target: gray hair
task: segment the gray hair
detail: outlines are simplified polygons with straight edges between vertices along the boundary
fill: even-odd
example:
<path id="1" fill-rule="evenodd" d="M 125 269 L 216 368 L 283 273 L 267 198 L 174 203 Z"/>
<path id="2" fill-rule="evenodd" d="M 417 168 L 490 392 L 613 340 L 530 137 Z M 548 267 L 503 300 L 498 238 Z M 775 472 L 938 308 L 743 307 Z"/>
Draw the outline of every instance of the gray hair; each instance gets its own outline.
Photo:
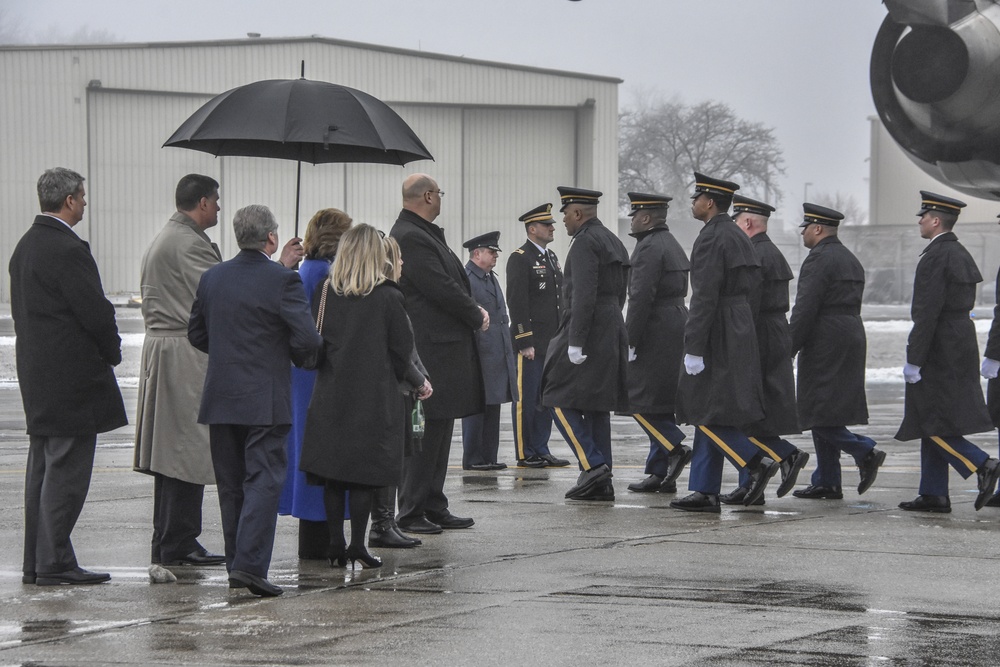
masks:
<path id="1" fill-rule="evenodd" d="M 61 210 L 67 197 L 76 194 L 80 189 L 85 179 L 82 175 L 69 169 L 57 167 L 45 171 L 40 177 L 37 183 L 37 190 L 41 212 L 57 212 Z"/>
<path id="2" fill-rule="evenodd" d="M 278 225 L 273 214 L 267 206 L 254 204 L 241 208 L 235 214 L 233 221 L 233 226 L 238 246 L 242 250 L 263 250 L 268 240 L 268 234 L 277 230 Z"/>

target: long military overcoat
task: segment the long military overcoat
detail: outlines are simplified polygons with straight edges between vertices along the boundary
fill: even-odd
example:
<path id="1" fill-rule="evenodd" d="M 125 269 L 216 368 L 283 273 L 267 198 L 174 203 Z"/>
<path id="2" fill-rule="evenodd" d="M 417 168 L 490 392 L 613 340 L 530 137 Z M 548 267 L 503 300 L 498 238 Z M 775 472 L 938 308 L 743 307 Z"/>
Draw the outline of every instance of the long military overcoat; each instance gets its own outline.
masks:
<path id="1" fill-rule="evenodd" d="M 980 383 L 980 360 L 975 326 L 969 314 L 975 305 L 977 288 L 982 276 L 974 260 L 952 231 L 936 236 L 924 250 L 915 272 L 911 311 L 912 327 L 907 346 L 907 362 L 920 367 L 921 381 L 905 385 L 904 418 L 895 438 L 905 440 L 936 436 L 956 436 L 993 430 L 993 425 L 986 407 Z"/>
<path id="2" fill-rule="evenodd" d="M 868 423 L 868 413 L 865 390 L 866 336 L 860 313 L 865 281 L 864 269 L 852 252 L 843 245 L 837 237 L 827 237 L 817 242 L 801 265 L 796 296 L 789 323 L 792 337 L 792 355 L 798 354 L 797 398 L 800 428 L 843 426 Z"/>
<path id="3" fill-rule="evenodd" d="M 543 371 L 542 388 L 542 403 L 547 407 L 569 408 L 584 411 L 626 411 L 628 406 L 626 378 L 627 338 L 622 311 L 627 294 L 629 255 L 620 240 L 597 219 L 593 218 L 582 225 L 574 236 L 566 259 L 560 326 L 550 342 Z M 580 346 L 588 359 L 576 366 L 568 360 L 568 346 Z"/>
<path id="4" fill-rule="evenodd" d="M 994 316 L 991 326 L 986 347 L 983 356 L 1000 362 L 1000 271 L 998 271 L 996 286 Z M 994 425 L 1000 428 L 1000 379 L 992 379 L 988 381 L 987 394 L 987 405 Z"/>
<path id="5" fill-rule="evenodd" d="M 766 233 L 762 232 L 752 237 L 751 241 L 761 267 L 761 279 L 759 297 L 759 305 L 756 309 L 755 327 L 761 364 L 764 410 L 765 416 L 763 420 L 747 426 L 745 430 L 750 436 L 767 437 L 799 433 L 794 375 L 791 357 L 791 337 L 786 314 L 789 309 L 789 283 L 793 274 L 785 258 Z"/>
<path id="6" fill-rule="evenodd" d="M 741 426 L 761 420 L 764 416 L 759 356 L 754 321 L 749 298 L 759 283 L 759 264 L 749 239 L 727 213 L 715 216 L 703 226 L 692 248 L 690 277 L 692 294 L 684 339 L 684 353 L 704 358 L 705 369 L 697 375 L 681 374 L 678 390 L 676 415 L 679 422 L 695 425 Z"/>
<path id="7" fill-rule="evenodd" d="M 684 300 L 687 294 L 690 263 L 684 251 L 665 224 L 633 235 L 637 242 L 630 259 L 627 318 L 626 325 L 630 347 L 635 348 L 636 359 L 628 364 L 629 409 L 631 413 L 674 414 L 677 388 L 682 367 L 684 331 L 688 313 Z"/>
<path id="8" fill-rule="evenodd" d="M 510 338 L 510 326 L 503 294 L 495 274 L 491 270 L 488 274 L 470 260 L 466 265 L 465 270 L 470 282 L 472 297 L 488 312 L 490 319 L 490 325 L 487 331 L 477 331 L 475 335 L 483 377 L 485 394 L 485 404 L 496 405 L 518 400 L 515 354 Z"/>

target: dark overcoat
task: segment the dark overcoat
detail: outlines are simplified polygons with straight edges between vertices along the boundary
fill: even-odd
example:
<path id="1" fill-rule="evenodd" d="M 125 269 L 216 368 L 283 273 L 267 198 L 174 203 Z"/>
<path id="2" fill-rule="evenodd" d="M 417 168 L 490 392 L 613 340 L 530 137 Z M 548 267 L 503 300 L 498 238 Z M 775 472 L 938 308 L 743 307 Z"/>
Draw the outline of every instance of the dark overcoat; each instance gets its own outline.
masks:
<path id="1" fill-rule="evenodd" d="M 242 250 L 238 255 L 207 270 L 200 279 L 188 327 L 188 341 L 209 356 L 198 421 L 202 423 L 268 426 L 291 424 L 291 365 L 314 368 L 322 345 L 298 273 L 270 260 L 264 253 L 256 250 Z"/>
<path id="2" fill-rule="evenodd" d="M 638 240 L 630 258 L 627 322 L 629 346 L 635 348 L 636 359 L 627 365 L 630 413 L 674 414 L 677 388 L 683 365 L 683 340 L 688 311 L 684 301 L 687 294 L 690 265 L 688 257 L 665 224 L 633 235 Z"/>
<path id="3" fill-rule="evenodd" d="M 692 294 L 684 338 L 684 353 L 704 358 L 705 369 L 697 375 L 681 374 L 678 390 L 676 415 L 679 422 L 695 425 L 739 426 L 758 421 L 764 417 L 759 355 L 750 297 L 759 284 L 759 264 L 749 239 L 728 214 L 722 213 L 709 220 L 699 233 L 692 248 L 690 277 Z"/>
<path id="4" fill-rule="evenodd" d="M 403 457 L 404 433 L 404 396 L 399 387 L 401 380 L 413 385 L 423 384 L 423 377 L 409 377 L 408 373 L 417 373 L 410 362 L 413 349 L 413 338 L 405 310 L 403 293 L 392 283 L 382 283 L 365 297 L 338 296 L 331 288 L 328 292 L 323 327 L 325 358 L 319 368 L 307 417 L 299 463 L 300 470 L 319 478 L 372 486 L 395 486 L 399 481 Z M 321 291 L 317 290 L 312 309 L 318 314 Z"/>
<path id="5" fill-rule="evenodd" d="M 105 296 L 98 269 L 87 244 L 62 222 L 48 215 L 38 215 L 15 248 L 10 260 L 11 311 L 14 324 L 16 365 L 28 434 L 40 436 L 76 436 L 106 432 L 128 424 L 121 394 L 113 370 L 121 361 L 121 344 L 113 306 Z"/>
<path id="6" fill-rule="evenodd" d="M 472 297 L 489 313 L 490 325 L 487 331 L 476 331 L 475 334 L 483 377 L 486 405 L 497 405 L 517 400 L 518 396 L 515 354 L 510 337 L 510 324 L 502 290 L 495 274 L 491 271 L 487 273 L 470 261 L 464 267 L 470 282 Z"/>
<path id="7" fill-rule="evenodd" d="M 996 284 L 994 316 L 991 326 L 986 347 L 983 356 L 1000 362 L 1000 271 L 998 271 Z M 989 412 L 994 425 L 1000 428 L 1000 379 L 992 379 L 988 381 L 987 394 L 987 403 Z"/>
<path id="8" fill-rule="evenodd" d="M 825 237 L 814 246 L 800 267 L 796 298 L 789 322 L 792 336 L 792 355 L 798 354 L 797 399 L 800 428 L 845 426 L 869 422 L 865 390 L 866 336 L 860 313 L 865 281 L 864 269 L 852 252 L 843 245 L 837 237 Z"/>
<path id="9" fill-rule="evenodd" d="M 627 251 L 621 241 L 596 218 L 592 218 L 578 229 L 570 245 L 566 262 L 560 324 L 550 343 L 543 370 L 542 387 L 542 403 L 547 407 L 567 408 L 584 411 L 626 411 L 628 407 L 626 372 L 628 339 L 621 310 L 626 300 L 629 262 Z M 568 360 L 568 346 L 580 346 L 588 359 L 576 366 Z"/>
<path id="10" fill-rule="evenodd" d="M 934 238 L 923 251 L 915 272 L 911 311 L 912 327 L 907 346 L 907 363 L 920 367 L 921 381 L 905 385 L 904 418 L 895 438 L 903 441 L 932 436 L 953 436 L 990 431 L 994 428 L 984 400 L 980 380 L 980 360 L 975 325 L 969 314 L 976 302 L 978 284 L 983 279 L 974 260 L 953 232 L 945 232 Z"/>
<path id="11" fill-rule="evenodd" d="M 446 243 L 443 229 L 425 220 L 411 211 L 403 209 L 390 232 L 399 244 L 404 262 L 400 286 L 405 297 L 406 310 L 412 323 L 418 354 L 426 367 L 434 390 L 431 398 L 423 402 L 426 419 L 452 419 L 482 413 L 485 405 L 483 381 L 473 332 L 482 326 L 483 317 L 471 294 L 469 282 L 462 263 Z"/>
<path id="12" fill-rule="evenodd" d="M 755 326 L 761 365 L 765 419 L 745 427 L 747 434 L 756 437 L 768 437 L 799 433 L 794 376 L 791 355 L 791 338 L 787 316 L 789 308 L 789 284 L 793 274 L 785 258 L 766 233 L 762 232 L 752 237 L 751 241 L 761 267 L 761 280 L 759 292 L 759 304 L 756 308 Z"/>
<path id="13" fill-rule="evenodd" d="M 518 351 L 533 347 L 539 358 L 544 358 L 548 345 L 558 326 L 560 302 L 563 277 L 557 256 L 551 250 L 547 250 L 547 258 L 530 240 L 510 254 L 506 267 L 506 298 L 510 314 L 512 343 Z"/>

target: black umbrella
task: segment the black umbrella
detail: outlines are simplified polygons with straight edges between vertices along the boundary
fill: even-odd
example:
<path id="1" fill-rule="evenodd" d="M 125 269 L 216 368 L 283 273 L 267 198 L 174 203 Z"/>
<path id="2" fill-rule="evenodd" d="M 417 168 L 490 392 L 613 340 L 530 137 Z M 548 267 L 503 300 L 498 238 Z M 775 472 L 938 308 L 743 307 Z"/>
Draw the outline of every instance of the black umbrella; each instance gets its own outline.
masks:
<path id="1" fill-rule="evenodd" d="M 198 150 L 218 156 L 270 157 L 297 161 L 295 232 L 298 236 L 299 196 L 302 161 L 313 163 L 376 163 L 404 165 L 409 162 L 433 158 L 421 141 L 397 113 L 377 98 L 358 90 L 326 82 L 301 79 L 259 81 L 224 92 L 207 102 L 178 128 L 164 145 Z"/>

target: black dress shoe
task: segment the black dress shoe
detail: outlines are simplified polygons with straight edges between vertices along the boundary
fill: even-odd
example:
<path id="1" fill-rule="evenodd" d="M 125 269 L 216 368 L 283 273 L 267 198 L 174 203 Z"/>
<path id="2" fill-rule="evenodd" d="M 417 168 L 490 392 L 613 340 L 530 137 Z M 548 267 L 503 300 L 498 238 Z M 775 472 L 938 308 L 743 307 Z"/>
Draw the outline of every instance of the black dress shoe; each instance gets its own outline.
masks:
<path id="1" fill-rule="evenodd" d="M 545 461 L 545 467 L 566 467 L 570 465 L 570 461 L 565 459 L 561 459 L 556 457 L 551 454 L 548 454 L 538 457 Z"/>
<path id="2" fill-rule="evenodd" d="M 417 545 L 416 541 L 401 534 L 396 532 L 391 524 L 387 522 L 372 524 L 368 537 L 368 546 L 371 547 L 397 549 L 413 548 Z"/>
<path id="3" fill-rule="evenodd" d="M 36 584 L 36 573 L 24 573 L 22 576 L 22 584 Z"/>
<path id="4" fill-rule="evenodd" d="M 660 486 L 658 491 L 661 493 L 672 494 L 677 492 L 677 487 L 676 482 L 667 480 L 665 480 Z"/>
<path id="5" fill-rule="evenodd" d="M 843 495 L 841 487 L 835 487 L 810 485 L 805 488 L 793 491 L 793 496 L 800 498 L 811 499 L 843 499 Z"/>
<path id="6" fill-rule="evenodd" d="M 757 501 L 763 498 L 764 491 L 769 481 L 777 472 L 780 466 L 770 458 L 764 457 L 756 467 L 750 471 L 750 486 L 747 493 L 744 497 L 743 502 L 745 506 L 756 505 Z"/>
<path id="7" fill-rule="evenodd" d="M 665 478 L 654 474 L 652 474 L 643 480 L 628 485 L 628 490 L 633 492 L 646 493 L 658 492 Z"/>
<path id="8" fill-rule="evenodd" d="M 998 492 L 990 498 L 985 504 L 984 506 L 989 507 L 1000 507 L 1000 492 Z"/>
<path id="9" fill-rule="evenodd" d="M 609 482 L 607 483 L 595 486 L 586 492 L 582 494 L 575 495 L 571 500 L 590 501 L 615 501 L 614 489 L 612 484 Z"/>
<path id="10" fill-rule="evenodd" d="M 394 533 L 403 539 L 409 540 L 413 543 L 413 547 L 422 545 L 422 541 L 418 538 L 412 537 L 403 533 L 393 520 L 391 524 L 391 528 Z"/>
<path id="11" fill-rule="evenodd" d="M 886 452 L 873 448 L 865 457 L 859 467 L 860 471 L 860 482 L 858 488 L 859 495 L 868 490 L 875 480 L 879 469 L 886 457 Z"/>
<path id="12" fill-rule="evenodd" d="M 733 505 L 743 505 L 748 489 L 742 486 L 737 488 L 727 494 L 720 495 L 719 499 L 722 504 Z M 763 495 L 759 500 L 753 504 L 759 506 L 766 504 Z"/>
<path id="13" fill-rule="evenodd" d="M 465 517 L 458 517 L 446 511 L 440 514 L 428 513 L 427 516 L 430 521 L 444 529 L 463 529 L 472 527 L 475 523 L 474 519 Z"/>
<path id="14" fill-rule="evenodd" d="M 798 475 L 809 459 L 809 453 L 801 450 L 797 450 L 780 462 L 781 482 L 776 491 L 776 496 L 779 498 L 784 497 L 796 484 Z"/>
<path id="15" fill-rule="evenodd" d="M 610 468 L 604 463 L 589 470 L 581 472 L 578 478 L 577 483 L 566 492 L 565 497 L 569 499 L 576 497 L 578 495 L 586 493 L 594 487 L 600 485 L 609 480 L 612 476 Z"/>
<path id="16" fill-rule="evenodd" d="M 210 553 L 205 548 L 200 548 L 181 558 L 166 562 L 164 565 L 171 566 L 181 566 L 185 565 L 196 566 L 205 566 L 220 565 L 225 563 L 226 559 L 224 555 Z M 324 554 L 323 558 L 327 557 Z"/>
<path id="17" fill-rule="evenodd" d="M 907 501 L 899 503 L 900 508 L 907 511 L 913 511 L 937 513 L 951 513 L 950 497 L 944 496 L 920 495 L 912 501 Z"/>
<path id="18" fill-rule="evenodd" d="M 236 570 L 232 570 L 229 574 L 230 588 L 245 587 L 253 594 L 262 597 L 275 597 L 283 594 L 283 589 L 271 583 L 265 578 L 242 571 Z"/>
<path id="19" fill-rule="evenodd" d="M 695 492 L 684 498 L 675 500 L 670 503 L 671 508 L 687 511 L 696 512 L 721 513 L 718 495 L 704 494 L 700 492 Z"/>
<path id="20" fill-rule="evenodd" d="M 110 580 L 112 576 L 108 573 L 91 572 L 79 567 L 70 570 L 58 573 L 37 573 L 35 581 L 35 585 L 42 586 L 69 585 L 89 585 L 102 583 Z"/>
<path id="21" fill-rule="evenodd" d="M 692 458 L 692 452 L 691 448 L 679 444 L 668 457 L 668 464 L 667 473 L 664 479 L 664 483 L 669 484 L 674 484 Z M 676 492 L 676 489 L 671 492 Z"/>
<path id="22" fill-rule="evenodd" d="M 505 469 L 507 465 L 503 463 L 484 463 L 480 464 L 471 464 L 463 469 L 477 471 L 493 471 Z"/>
<path id="23" fill-rule="evenodd" d="M 538 468 L 546 467 L 548 463 L 545 459 L 539 456 L 534 456 L 527 459 L 521 459 L 517 460 L 517 466 L 521 467 Z"/>
<path id="24" fill-rule="evenodd" d="M 422 517 L 405 522 L 399 522 L 397 526 L 404 532 L 422 534 L 440 534 L 443 530 L 441 525 L 432 522 L 425 517 Z"/>
<path id="25" fill-rule="evenodd" d="M 980 467 L 977 471 L 977 484 L 979 492 L 975 502 L 975 508 L 977 511 L 982 508 L 993 493 L 1000 475 L 1000 461 L 989 457 Z"/>

